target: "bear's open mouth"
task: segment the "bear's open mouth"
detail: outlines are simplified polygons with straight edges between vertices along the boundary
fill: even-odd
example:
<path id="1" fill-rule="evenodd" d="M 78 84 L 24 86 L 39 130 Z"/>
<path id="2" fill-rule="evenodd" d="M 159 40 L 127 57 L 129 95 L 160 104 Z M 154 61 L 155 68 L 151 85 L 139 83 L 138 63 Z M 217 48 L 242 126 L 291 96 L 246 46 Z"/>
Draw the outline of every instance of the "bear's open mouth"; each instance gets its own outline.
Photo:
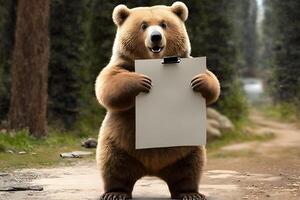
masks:
<path id="1" fill-rule="evenodd" d="M 157 46 L 152 46 L 154 47 L 149 47 L 150 51 L 154 53 L 160 53 L 163 49 L 163 47 Z"/>

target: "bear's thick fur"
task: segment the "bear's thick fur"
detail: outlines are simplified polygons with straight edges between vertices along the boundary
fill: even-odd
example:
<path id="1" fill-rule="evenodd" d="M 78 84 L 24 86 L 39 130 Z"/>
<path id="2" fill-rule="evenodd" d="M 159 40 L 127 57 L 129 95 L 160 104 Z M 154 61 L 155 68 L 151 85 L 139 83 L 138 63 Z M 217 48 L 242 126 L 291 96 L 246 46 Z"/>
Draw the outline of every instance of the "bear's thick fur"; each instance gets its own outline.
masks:
<path id="1" fill-rule="evenodd" d="M 204 195 L 198 193 L 198 187 L 206 156 L 204 146 L 177 147 L 135 150 L 135 97 L 141 92 L 149 92 L 151 88 L 151 77 L 134 72 L 134 59 L 143 59 L 162 58 L 166 56 L 178 55 L 183 58 L 190 57 L 190 43 L 184 23 L 188 16 L 188 10 L 184 3 L 176 2 L 171 6 L 141 7 L 130 9 L 123 5 L 117 6 L 113 12 L 113 20 L 117 27 L 117 31 L 113 48 L 113 54 L 109 63 L 101 72 L 97 78 L 95 89 L 98 102 L 108 110 L 100 130 L 97 152 L 97 161 L 104 183 L 104 193 L 100 199 L 124 199 L 131 198 L 132 191 L 136 181 L 145 175 L 156 176 L 164 180 L 168 185 L 172 198 L 179 199 L 205 199 Z M 191 80 L 191 88 L 196 92 L 200 92 L 205 97 L 207 104 L 217 101 L 220 91 L 219 82 L 213 73 L 207 70 L 205 74 L 200 74 Z"/>

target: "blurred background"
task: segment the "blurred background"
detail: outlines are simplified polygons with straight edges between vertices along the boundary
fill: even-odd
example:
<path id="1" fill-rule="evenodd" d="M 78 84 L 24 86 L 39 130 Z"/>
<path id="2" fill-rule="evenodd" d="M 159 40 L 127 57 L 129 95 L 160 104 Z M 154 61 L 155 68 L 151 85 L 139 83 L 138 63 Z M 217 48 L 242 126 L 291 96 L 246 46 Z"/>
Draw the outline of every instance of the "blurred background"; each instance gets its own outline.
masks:
<path id="1" fill-rule="evenodd" d="M 38 4 L 34 1 L 0 0 L 0 158 L 9 161 L 11 153 L 37 151 L 45 152 L 47 147 L 55 147 L 50 151 L 59 152 L 75 147 L 83 138 L 96 137 L 105 112 L 96 101 L 94 90 L 94 82 L 99 72 L 109 61 L 116 28 L 111 18 L 113 8 L 122 2 L 130 8 L 138 6 L 147 6 L 159 4 L 171 5 L 174 1 L 158 0 L 119 1 L 93 0 L 46 0 Z M 239 141 L 243 138 L 250 138 L 247 127 L 251 124 L 249 117 L 253 112 L 259 112 L 268 117 L 281 121 L 297 122 L 299 118 L 300 106 L 300 1 L 290 0 L 190 0 L 185 2 L 189 9 L 189 18 L 186 23 L 192 46 L 192 56 L 207 56 L 208 66 L 217 76 L 221 82 L 221 96 L 219 101 L 212 106 L 213 112 L 209 118 L 213 118 L 214 111 L 226 118 L 229 128 L 226 132 L 212 121 L 212 134 L 216 134 L 209 141 L 213 147 L 214 140 Z M 57 158 L 53 156 L 52 160 L 29 158 L 40 164 L 56 162 Z M 26 166 L 27 159 L 21 161 L 2 162 L 3 167 L 8 167 L 17 162 L 21 165 Z"/>

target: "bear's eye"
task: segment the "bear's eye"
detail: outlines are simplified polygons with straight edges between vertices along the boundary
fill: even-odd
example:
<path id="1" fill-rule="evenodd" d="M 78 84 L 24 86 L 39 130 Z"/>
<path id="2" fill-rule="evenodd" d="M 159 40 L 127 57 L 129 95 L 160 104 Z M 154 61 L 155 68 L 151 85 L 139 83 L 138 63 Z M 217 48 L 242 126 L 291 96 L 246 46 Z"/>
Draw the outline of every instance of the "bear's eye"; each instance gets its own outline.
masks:
<path id="1" fill-rule="evenodd" d="M 142 30 L 146 30 L 148 28 L 148 24 L 144 22 L 144 23 L 141 24 L 141 26 Z"/>
<path id="2" fill-rule="evenodd" d="M 163 29 L 166 29 L 167 28 L 167 24 L 165 22 L 161 22 L 160 25 Z"/>

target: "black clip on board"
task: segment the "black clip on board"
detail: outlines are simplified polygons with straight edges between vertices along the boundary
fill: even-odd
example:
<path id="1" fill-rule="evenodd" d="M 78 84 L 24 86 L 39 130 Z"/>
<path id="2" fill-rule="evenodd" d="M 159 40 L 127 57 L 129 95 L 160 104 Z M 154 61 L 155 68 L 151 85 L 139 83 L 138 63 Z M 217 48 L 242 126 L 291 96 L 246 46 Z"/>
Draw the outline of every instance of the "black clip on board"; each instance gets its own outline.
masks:
<path id="1" fill-rule="evenodd" d="M 180 57 L 176 56 L 170 56 L 168 57 L 164 57 L 162 63 L 163 64 L 167 64 L 180 63 L 181 61 Z"/>

